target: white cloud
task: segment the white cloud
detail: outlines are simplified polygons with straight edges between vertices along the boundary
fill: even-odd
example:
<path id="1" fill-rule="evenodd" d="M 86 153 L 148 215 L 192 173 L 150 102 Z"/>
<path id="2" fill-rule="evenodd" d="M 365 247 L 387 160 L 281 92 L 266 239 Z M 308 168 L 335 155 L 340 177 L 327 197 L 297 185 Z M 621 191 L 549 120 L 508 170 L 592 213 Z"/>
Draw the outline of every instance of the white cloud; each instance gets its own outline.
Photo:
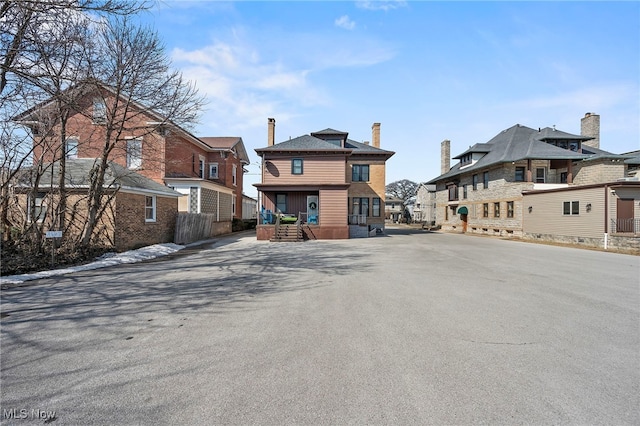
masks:
<path id="1" fill-rule="evenodd" d="M 349 15 L 344 15 L 339 18 L 337 18 L 334 22 L 335 26 L 345 29 L 349 30 L 353 30 L 354 29 L 356 25 L 354 21 L 350 20 L 351 19 L 347 16 Z"/>
<path id="2" fill-rule="evenodd" d="M 407 2 L 404 0 L 357 0 L 356 4 L 358 8 L 370 10 L 380 10 L 387 11 L 407 6 Z"/>
<path id="3" fill-rule="evenodd" d="M 177 48 L 172 51 L 172 59 L 176 68 L 181 69 L 186 79 L 194 81 L 201 94 L 205 95 L 209 103 L 201 121 L 207 133 L 221 132 L 227 134 L 231 132 L 243 133 L 250 128 L 263 127 L 267 116 L 277 116 L 281 121 L 304 113 L 310 108 L 331 105 L 332 99 L 328 91 L 317 83 L 322 78 L 313 79 L 329 69 L 370 66 L 388 60 L 396 53 L 384 43 L 362 37 L 346 37 L 333 34 L 314 35 L 306 33 L 292 34 L 271 31 L 267 37 L 249 34 L 240 28 L 232 30 L 230 40 L 216 40 L 208 45 L 192 50 Z"/>

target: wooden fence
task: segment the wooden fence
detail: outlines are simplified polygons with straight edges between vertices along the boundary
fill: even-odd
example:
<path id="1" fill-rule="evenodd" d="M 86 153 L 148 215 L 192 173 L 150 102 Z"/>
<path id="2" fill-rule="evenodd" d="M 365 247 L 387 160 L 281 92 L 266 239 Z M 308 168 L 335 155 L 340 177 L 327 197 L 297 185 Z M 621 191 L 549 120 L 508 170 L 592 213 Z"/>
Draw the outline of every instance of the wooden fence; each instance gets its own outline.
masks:
<path id="1" fill-rule="evenodd" d="M 176 221 L 175 236 L 174 240 L 176 244 L 188 244 L 196 241 L 208 239 L 218 235 L 226 234 L 232 232 L 232 221 L 216 221 L 216 214 L 199 214 L 179 212 Z"/>

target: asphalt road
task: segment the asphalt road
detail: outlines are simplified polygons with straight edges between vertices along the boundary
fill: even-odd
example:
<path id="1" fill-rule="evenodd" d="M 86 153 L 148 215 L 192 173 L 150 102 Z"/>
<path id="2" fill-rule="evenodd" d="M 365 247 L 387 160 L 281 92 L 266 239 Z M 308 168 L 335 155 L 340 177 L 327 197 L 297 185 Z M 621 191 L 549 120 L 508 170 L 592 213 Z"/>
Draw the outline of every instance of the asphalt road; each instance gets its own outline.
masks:
<path id="1" fill-rule="evenodd" d="M 565 424 L 640 425 L 640 257 L 463 235 L 391 230 L 388 236 L 354 240 L 271 243 L 244 236 L 220 239 L 211 245 L 161 259 L 30 282 L 26 286 L 2 291 L 0 348 L 2 424 L 44 424 L 48 415 L 55 411 L 55 425 L 212 425 L 262 425 Z"/>

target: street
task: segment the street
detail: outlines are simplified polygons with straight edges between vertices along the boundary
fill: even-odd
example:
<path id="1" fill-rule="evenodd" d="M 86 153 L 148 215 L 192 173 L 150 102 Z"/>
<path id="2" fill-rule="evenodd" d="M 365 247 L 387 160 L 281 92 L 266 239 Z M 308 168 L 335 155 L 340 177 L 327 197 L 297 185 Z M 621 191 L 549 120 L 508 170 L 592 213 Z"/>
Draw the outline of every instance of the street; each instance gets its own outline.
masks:
<path id="1" fill-rule="evenodd" d="M 246 234 L 222 238 L 197 250 L 185 250 L 160 259 L 29 282 L 1 292 L 1 424 L 109 425 L 156 424 L 250 425 L 579 424 L 640 424 L 640 257 L 474 236 L 391 228 L 386 236 L 360 239 L 290 243 L 261 242 Z"/>

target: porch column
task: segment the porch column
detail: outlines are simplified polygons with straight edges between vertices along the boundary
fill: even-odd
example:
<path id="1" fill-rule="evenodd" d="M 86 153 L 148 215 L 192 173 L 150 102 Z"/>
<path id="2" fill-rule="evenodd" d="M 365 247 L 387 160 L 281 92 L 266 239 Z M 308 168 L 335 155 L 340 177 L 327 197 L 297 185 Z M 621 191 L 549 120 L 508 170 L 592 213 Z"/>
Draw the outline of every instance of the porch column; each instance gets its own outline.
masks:
<path id="1" fill-rule="evenodd" d="M 567 182 L 568 184 L 572 184 L 573 175 L 572 168 L 572 162 L 571 160 L 567 160 Z"/>
<path id="2" fill-rule="evenodd" d="M 527 163 L 526 182 L 532 182 L 532 160 L 528 158 Z"/>

